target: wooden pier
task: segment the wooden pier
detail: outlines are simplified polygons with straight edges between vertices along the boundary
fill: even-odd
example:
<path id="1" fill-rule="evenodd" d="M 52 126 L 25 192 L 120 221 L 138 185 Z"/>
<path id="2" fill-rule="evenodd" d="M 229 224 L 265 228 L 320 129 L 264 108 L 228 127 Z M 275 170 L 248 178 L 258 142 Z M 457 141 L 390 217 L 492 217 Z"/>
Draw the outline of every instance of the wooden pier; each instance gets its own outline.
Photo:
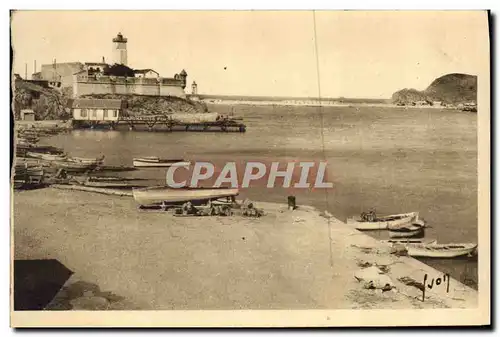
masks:
<path id="1" fill-rule="evenodd" d="M 93 129 L 98 128 L 108 128 L 111 130 L 117 129 L 119 125 L 127 125 L 129 130 L 136 130 L 138 126 L 145 127 L 150 131 L 160 131 L 171 132 L 175 131 L 194 132 L 246 132 L 246 125 L 236 120 L 228 118 L 224 118 L 217 121 L 209 122 L 194 122 L 192 123 L 180 122 L 164 116 L 142 116 L 140 117 L 121 117 L 116 121 L 92 121 L 88 120 L 84 121 L 73 121 L 74 128 L 89 128 Z"/>

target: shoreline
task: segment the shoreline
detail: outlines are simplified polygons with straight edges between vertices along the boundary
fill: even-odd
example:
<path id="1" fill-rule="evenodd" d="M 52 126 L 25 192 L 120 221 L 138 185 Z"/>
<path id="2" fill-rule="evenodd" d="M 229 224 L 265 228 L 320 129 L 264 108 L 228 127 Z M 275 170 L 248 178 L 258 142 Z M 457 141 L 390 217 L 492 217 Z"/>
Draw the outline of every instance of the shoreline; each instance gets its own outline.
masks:
<path id="1" fill-rule="evenodd" d="M 233 105 L 256 106 L 289 106 L 296 107 L 300 106 L 307 107 L 354 107 L 358 108 L 363 107 L 373 107 L 411 109 L 432 109 L 461 110 L 456 107 L 421 105 L 403 105 L 405 106 L 389 103 L 344 103 L 330 102 L 326 101 L 321 103 L 314 102 L 300 102 L 300 103 L 273 101 L 260 101 L 216 100 L 206 100 L 204 99 L 199 101 L 206 104 L 221 105 Z"/>
<path id="2" fill-rule="evenodd" d="M 389 246 L 353 228 L 333 217 L 326 216 L 311 206 L 299 206 L 298 210 L 288 211 L 285 204 L 255 202 L 267 213 L 262 218 L 252 219 L 235 216 L 229 217 L 177 218 L 168 214 L 139 212 L 132 198 L 47 188 L 13 193 L 14 215 L 15 259 L 56 258 L 74 273 L 50 305 L 56 310 L 66 306 L 71 302 L 74 310 L 93 306 L 102 310 L 141 309 L 294 309 L 306 308 L 327 309 L 366 308 L 469 308 L 478 306 L 477 291 L 451 278 L 449 294 L 441 287 L 426 290 L 425 301 L 421 301 L 422 291 L 399 280 L 405 276 L 421 283 L 425 274 L 429 274 L 429 279 L 441 277 L 443 273 L 411 257 L 398 257 L 390 253 Z M 353 275 L 362 269 L 359 265 L 386 266 L 390 271 L 385 274 L 395 286 L 394 290 L 366 289 Z M 68 299 L 68 289 L 82 283 L 98 285 L 101 292 L 110 292 L 124 299 L 116 302 L 101 299 Z M 21 211 L 30 204 L 36 217 Z M 131 279 L 130 285 L 119 281 L 124 278 Z M 88 293 L 85 297 L 97 297 Z"/>

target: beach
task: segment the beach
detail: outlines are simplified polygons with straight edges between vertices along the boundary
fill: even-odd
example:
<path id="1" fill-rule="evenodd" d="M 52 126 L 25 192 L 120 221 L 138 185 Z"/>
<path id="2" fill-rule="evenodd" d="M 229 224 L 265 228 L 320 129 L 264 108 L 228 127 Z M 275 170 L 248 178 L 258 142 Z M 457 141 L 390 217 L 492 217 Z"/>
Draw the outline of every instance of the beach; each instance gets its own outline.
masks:
<path id="1" fill-rule="evenodd" d="M 47 309 L 110 310 L 255 309 L 344 309 L 469 308 L 477 306 L 477 291 L 451 279 L 448 293 L 444 286 L 427 289 L 422 303 L 422 290 L 399 281 L 406 277 L 422 283 L 426 273 L 431 278 L 443 277 L 443 273 L 412 258 L 390 254 L 390 247 L 350 227 L 335 218 L 321 215 L 318 209 L 298 203 L 298 209 L 291 211 L 283 204 L 256 201 L 256 206 L 266 211 L 262 218 L 224 217 L 177 218 L 169 214 L 139 212 L 133 198 L 48 188 L 30 191 L 14 192 L 14 259 L 56 259 L 74 273 Z M 384 270 L 395 288 L 389 291 L 377 289 L 365 289 L 364 283 L 355 278 L 356 273 L 368 266 L 378 266 Z M 81 291 L 77 297 L 69 297 L 72 287 L 87 287 L 87 291 Z M 106 293 L 107 299 L 100 297 L 95 293 Z"/>

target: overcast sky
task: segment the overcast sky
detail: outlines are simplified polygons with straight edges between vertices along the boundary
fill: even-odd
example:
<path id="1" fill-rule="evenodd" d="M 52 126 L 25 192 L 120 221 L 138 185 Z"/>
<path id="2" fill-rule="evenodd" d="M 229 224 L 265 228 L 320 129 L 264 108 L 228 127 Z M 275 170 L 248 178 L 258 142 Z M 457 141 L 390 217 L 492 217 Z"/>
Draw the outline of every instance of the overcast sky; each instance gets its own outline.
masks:
<path id="1" fill-rule="evenodd" d="M 318 83 L 323 97 L 340 97 L 389 98 L 394 91 L 404 88 L 425 89 L 433 79 L 447 73 L 457 72 L 477 75 L 486 60 L 479 55 L 488 41 L 486 14 L 482 12 L 369 12 L 346 11 L 342 12 L 322 11 L 316 12 L 316 39 L 314 32 L 314 14 L 309 11 L 283 12 L 153 12 L 122 11 L 118 12 L 94 11 L 23 11 L 14 13 L 12 20 L 12 40 L 14 51 L 14 71 L 24 77 L 26 62 L 29 76 L 33 71 L 33 61 L 37 60 L 37 65 L 51 63 L 54 58 L 59 62 L 101 62 L 103 55 L 108 63 L 112 58 L 112 38 L 120 31 L 128 40 L 128 65 L 133 68 L 152 68 L 165 77 L 170 77 L 184 68 L 188 74 L 188 82 L 198 82 L 199 93 L 216 94 L 279 96 L 318 96 Z M 319 59 L 319 82 L 316 64 Z"/>

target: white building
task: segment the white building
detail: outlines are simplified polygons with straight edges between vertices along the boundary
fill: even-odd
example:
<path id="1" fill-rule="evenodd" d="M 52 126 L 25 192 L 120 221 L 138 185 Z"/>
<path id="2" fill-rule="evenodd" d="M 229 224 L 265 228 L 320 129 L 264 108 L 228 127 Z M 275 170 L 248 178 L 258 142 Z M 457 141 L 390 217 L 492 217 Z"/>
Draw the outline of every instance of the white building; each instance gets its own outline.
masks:
<path id="1" fill-rule="evenodd" d="M 134 70 L 134 73 L 135 77 L 150 78 L 159 78 L 159 73 L 155 71 L 152 69 L 136 69 L 138 70 Z"/>
<path id="2" fill-rule="evenodd" d="M 71 106 L 73 118 L 74 120 L 87 121 L 108 121 L 112 122 L 117 121 L 124 107 L 124 101 L 117 99 L 75 99 Z"/>

